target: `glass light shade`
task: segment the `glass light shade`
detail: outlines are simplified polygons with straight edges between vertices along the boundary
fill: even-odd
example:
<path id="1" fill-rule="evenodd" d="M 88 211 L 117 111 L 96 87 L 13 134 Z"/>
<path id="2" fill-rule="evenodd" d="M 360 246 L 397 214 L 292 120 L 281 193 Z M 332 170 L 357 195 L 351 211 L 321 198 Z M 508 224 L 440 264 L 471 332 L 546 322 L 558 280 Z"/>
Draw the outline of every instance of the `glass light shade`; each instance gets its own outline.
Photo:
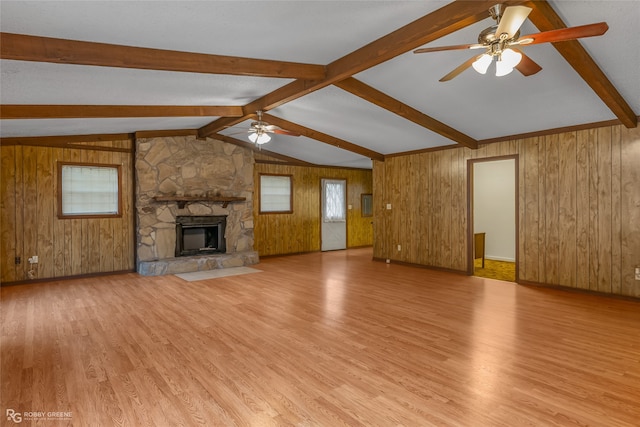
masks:
<path id="1" fill-rule="evenodd" d="M 501 61 L 504 62 L 507 67 L 512 68 L 519 64 L 522 58 L 522 54 L 511 49 L 505 49 L 501 55 Z"/>
<path id="2" fill-rule="evenodd" d="M 481 74 L 485 74 L 488 68 L 492 61 L 492 56 L 489 55 L 485 53 L 485 54 L 480 55 L 472 64 L 473 68 L 479 73 Z"/>
<path id="3" fill-rule="evenodd" d="M 259 133 L 255 132 L 253 133 L 248 135 L 249 140 L 254 143 L 256 143 L 260 145 L 268 142 L 272 139 L 271 138 L 267 133 Z"/>
<path id="4" fill-rule="evenodd" d="M 497 61 L 496 64 L 496 76 L 500 77 L 508 74 L 512 72 L 513 71 L 513 67 L 509 67 L 505 62 L 506 61 Z"/>

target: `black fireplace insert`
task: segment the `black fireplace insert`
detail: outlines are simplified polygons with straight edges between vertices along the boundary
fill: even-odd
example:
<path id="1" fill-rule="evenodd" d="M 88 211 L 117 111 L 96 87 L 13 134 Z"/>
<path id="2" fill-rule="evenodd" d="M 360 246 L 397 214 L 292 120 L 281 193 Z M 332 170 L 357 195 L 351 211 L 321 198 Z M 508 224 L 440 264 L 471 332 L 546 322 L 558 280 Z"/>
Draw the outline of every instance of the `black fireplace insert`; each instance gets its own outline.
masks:
<path id="1" fill-rule="evenodd" d="M 214 253 L 226 253 L 225 231 L 226 221 L 226 216 L 177 216 L 176 221 L 176 242 L 175 257 L 184 256 L 202 255 Z"/>

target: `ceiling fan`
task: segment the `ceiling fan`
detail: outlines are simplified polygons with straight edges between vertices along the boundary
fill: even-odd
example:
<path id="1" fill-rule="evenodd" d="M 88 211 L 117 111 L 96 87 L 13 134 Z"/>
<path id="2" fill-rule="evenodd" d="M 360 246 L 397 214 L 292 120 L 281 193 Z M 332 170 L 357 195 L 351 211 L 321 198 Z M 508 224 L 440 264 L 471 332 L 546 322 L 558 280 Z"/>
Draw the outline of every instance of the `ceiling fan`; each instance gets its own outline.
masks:
<path id="1" fill-rule="evenodd" d="M 515 68 L 525 76 L 529 76 L 538 72 L 543 68 L 516 47 L 551 42 L 558 42 L 602 35 L 608 30 L 608 25 L 604 22 L 542 32 L 520 37 L 520 28 L 532 10 L 531 8 L 524 6 L 510 6 L 503 9 L 502 4 L 495 4 L 489 11 L 496 24 L 485 29 L 478 35 L 478 43 L 417 49 L 414 54 L 452 50 L 477 49 L 486 49 L 483 54 L 471 58 L 443 77 L 439 81 L 443 82 L 451 80 L 471 66 L 478 72 L 484 75 L 495 57 L 496 61 L 496 76 L 503 76 L 508 74 Z"/>
<path id="2" fill-rule="evenodd" d="M 259 110 L 256 112 L 257 120 L 252 122 L 248 131 L 248 139 L 253 143 L 257 145 L 261 145 L 270 141 L 272 137 L 268 134 L 279 134 L 291 136 L 301 136 L 298 133 L 286 130 L 274 125 L 272 125 L 262 120 L 263 111 Z"/>

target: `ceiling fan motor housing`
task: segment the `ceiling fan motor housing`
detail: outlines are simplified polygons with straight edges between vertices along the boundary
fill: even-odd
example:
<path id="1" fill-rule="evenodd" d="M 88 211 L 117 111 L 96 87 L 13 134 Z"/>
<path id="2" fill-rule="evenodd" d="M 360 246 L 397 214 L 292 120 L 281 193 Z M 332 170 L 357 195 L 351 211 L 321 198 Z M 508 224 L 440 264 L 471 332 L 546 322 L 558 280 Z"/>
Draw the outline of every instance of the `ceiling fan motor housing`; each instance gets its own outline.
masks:
<path id="1" fill-rule="evenodd" d="M 494 25 L 485 29 L 479 34 L 478 39 L 478 43 L 488 46 L 501 40 L 496 36 L 496 32 L 499 25 Z M 514 36 L 509 39 L 509 41 L 518 39 L 520 35 L 520 29 L 514 35 Z"/>

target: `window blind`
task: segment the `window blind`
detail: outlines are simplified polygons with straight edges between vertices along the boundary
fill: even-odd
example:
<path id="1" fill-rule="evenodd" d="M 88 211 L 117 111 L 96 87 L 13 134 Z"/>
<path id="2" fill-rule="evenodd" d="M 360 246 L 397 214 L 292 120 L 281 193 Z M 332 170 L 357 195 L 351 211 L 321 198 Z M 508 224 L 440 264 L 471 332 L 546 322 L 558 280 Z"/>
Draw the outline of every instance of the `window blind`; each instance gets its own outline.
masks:
<path id="1" fill-rule="evenodd" d="M 291 176 L 260 175 L 260 212 L 289 212 L 292 210 L 291 203 Z"/>
<path id="2" fill-rule="evenodd" d="M 62 215 L 114 215 L 119 213 L 118 180 L 118 169 L 114 167 L 63 165 L 61 170 L 62 178 Z"/>

